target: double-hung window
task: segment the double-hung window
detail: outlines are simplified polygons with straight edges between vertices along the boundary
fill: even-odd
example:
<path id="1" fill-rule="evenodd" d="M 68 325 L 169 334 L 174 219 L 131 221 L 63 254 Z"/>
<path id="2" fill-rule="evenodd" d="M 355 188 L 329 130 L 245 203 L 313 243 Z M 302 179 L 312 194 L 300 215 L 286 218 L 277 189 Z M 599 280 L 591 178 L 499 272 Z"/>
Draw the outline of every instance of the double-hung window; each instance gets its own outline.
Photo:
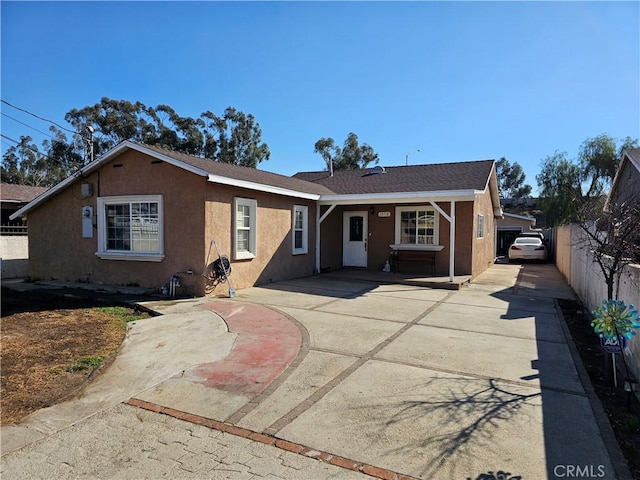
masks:
<path id="1" fill-rule="evenodd" d="M 257 254 L 256 235 L 256 227 L 257 201 L 254 199 L 249 199 L 236 197 L 234 201 L 234 259 L 238 260 L 254 258 Z"/>
<path id="2" fill-rule="evenodd" d="M 308 206 L 295 205 L 293 211 L 293 223 L 292 227 L 293 237 L 293 255 L 308 253 Z"/>
<path id="3" fill-rule="evenodd" d="M 416 207 L 398 207 L 396 213 L 396 244 L 405 245 L 437 245 L 439 240 L 438 237 L 438 217 L 434 208 Z"/>
<path id="4" fill-rule="evenodd" d="M 161 195 L 138 195 L 134 196 L 98 197 L 98 250 L 95 254 L 103 259 L 149 261 L 161 261 L 164 257 L 163 226 L 163 204 Z"/>

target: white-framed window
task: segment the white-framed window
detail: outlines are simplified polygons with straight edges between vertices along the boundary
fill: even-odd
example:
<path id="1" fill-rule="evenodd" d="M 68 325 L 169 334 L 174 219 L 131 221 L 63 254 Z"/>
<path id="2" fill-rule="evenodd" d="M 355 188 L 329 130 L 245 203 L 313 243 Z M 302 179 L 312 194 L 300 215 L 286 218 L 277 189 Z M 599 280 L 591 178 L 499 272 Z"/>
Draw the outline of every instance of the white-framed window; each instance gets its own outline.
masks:
<path id="1" fill-rule="evenodd" d="M 477 228 L 476 237 L 479 238 L 483 238 L 484 236 L 484 215 L 480 214 L 478 214 L 477 219 Z"/>
<path id="2" fill-rule="evenodd" d="M 292 230 L 293 236 L 293 255 L 302 254 L 308 254 L 308 206 L 294 205 L 293 212 Z"/>
<path id="3" fill-rule="evenodd" d="M 257 200 L 251 199 L 236 197 L 234 200 L 234 259 L 239 260 L 255 258 L 257 254 L 257 245 L 256 241 L 257 235 L 256 227 L 257 223 Z"/>
<path id="4" fill-rule="evenodd" d="M 161 261 L 164 257 L 163 218 L 163 202 L 162 195 L 133 195 L 128 196 L 99 197 L 97 201 L 98 209 L 98 250 L 95 255 L 103 259 L 145 261 Z"/>
<path id="5" fill-rule="evenodd" d="M 421 206 L 419 207 L 396 207 L 396 228 L 395 243 L 399 245 L 438 245 L 439 241 L 439 217 L 434 208 L 430 207 Z"/>

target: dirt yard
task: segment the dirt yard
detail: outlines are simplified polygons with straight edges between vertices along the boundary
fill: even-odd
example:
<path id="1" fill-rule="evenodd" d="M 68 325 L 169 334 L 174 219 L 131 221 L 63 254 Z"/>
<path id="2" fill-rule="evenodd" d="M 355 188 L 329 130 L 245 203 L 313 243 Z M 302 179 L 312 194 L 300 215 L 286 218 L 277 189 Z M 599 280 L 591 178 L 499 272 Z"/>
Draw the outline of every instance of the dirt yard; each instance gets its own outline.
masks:
<path id="1" fill-rule="evenodd" d="M 100 301 L 73 293 L 54 293 L 37 290 L 30 292 L 17 292 L 2 287 L 2 316 L 0 320 L 2 401 L 0 409 L 0 424 L 17 423 L 28 414 L 57 402 L 81 388 L 98 367 L 113 358 L 125 335 L 128 321 L 149 316 L 111 302 Z"/>

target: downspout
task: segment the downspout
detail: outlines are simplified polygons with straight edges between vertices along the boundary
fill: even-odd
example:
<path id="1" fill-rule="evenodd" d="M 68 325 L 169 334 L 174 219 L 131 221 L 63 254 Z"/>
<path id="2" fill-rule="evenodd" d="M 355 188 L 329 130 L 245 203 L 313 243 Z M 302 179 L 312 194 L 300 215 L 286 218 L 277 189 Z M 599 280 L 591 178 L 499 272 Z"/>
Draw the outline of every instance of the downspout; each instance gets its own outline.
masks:
<path id="1" fill-rule="evenodd" d="M 320 254 L 321 242 L 320 240 L 321 224 L 333 210 L 336 206 L 336 204 L 332 204 L 326 212 L 321 216 L 320 215 L 321 206 L 318 203 L 316 206 L 316 265 L 315 270 L 316 274 L 320 274 L 320 260 L 321 262 Z"/>

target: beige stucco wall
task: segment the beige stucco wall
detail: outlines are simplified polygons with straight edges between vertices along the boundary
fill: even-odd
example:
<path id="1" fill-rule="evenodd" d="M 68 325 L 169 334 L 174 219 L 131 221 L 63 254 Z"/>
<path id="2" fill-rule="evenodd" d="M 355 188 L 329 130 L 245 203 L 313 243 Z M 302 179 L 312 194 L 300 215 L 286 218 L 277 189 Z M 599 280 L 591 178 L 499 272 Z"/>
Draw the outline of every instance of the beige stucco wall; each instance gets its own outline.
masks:
<path id="1" fill-rule="evenodd" d="M 489 188 L 485 193 L 476 195 L 477 200 L 474 202 L 473 229 L 471 233 L 473 248 L 472 271 L 473 278 L 478 275 L 488 268 L 495 260 L 495 235 L 496 225 L 493 210 L 493 204 L 490 197 Z M 478 219 L 479 214 L 484 216 L 484 235 L 481 239 L 477 237 Z"/>
<path id="2" fill-rule="evenodd" d="M 0 254 L 1 274 L 3 279 L 23 277 L 27 276 L 28 270 L 28 236 L 6 236 L 2 235 L 0 238 Z"/>
<path id="3" fill-rule="evenodd" d="M 519 229 L 523 232 L 530 231 L 532 227 L 532 221 L 508 216 L 505 215 L 503 218 L 496 219 L 496 222 L 498 229 L 512 229 L 516 230 Z"/>
<path id="4" fill-rule="evenodd" d="M 374 214 L 370 213 L 370 205 L 337 206 L 324 221 L 321 226 L 321 268 L 330 268 L 334 270 L 342 268 L 343 215 L 344 211 L 362 211 L 367 212 L 369 237 L 367 261 L 367 270 L 380 270 L 389 257 L 392 249 L 388 246 L 395 242 L 395 219 L 397 206 L 417 206 L 412 204 L 382 204 L 374 206 Z M 472 273 L 472 241 L 470 237 L 473 226 L 473 202 L 456 202 L 456 230 L 455 275 L 467 275 Z M 449 240 L 450 236 L 449 222 L 439 214 L 439 244 L 445 247 L 436 254 L 436 274 L 444 275 L 449 273 Z M 445 213 L 450 214 L 450 202 L 442 202 L 437 204 Z M 418 266 L 413 271 L 409 266 L 403 269 L 410 273 L 424 273 L 424 267 Z M 380 217 L 378 212 L 390 212 L 390 217 Z M 322 212 L 328 208 L 324 206 Z"/>
<path id="5" fill-rule="evenodd" d="M 201 247 L 204 241 L 204 200 L 206 188 L 206 179 L 165 163 L 152 163 L 152 158 L 134 151 L 128 151 L 104 166 L 98 171 L 72 185 L 29 213 L 29 276 L 38 279 L 48 279 L 120 285 L 136 285 L 160 289 L 174 274 L 188 269 L 201 270 L 204 261 Z M 82 206 L 91 205 L 96 215 L 101 215 L 97 208 L 97 196 L 162 194 L 164 211 L 164 244 L 165 258 L 160 262 L 100 259 L 96 256 L 98 237 L 95 226 L 93 238 L 82 238 Z M 184 275 L 182 293 L 197 292 L 197 279 L 195 275 Z M 86 199 L 81 196 L 81 182 L 93 185 L 94 195 Z"/>
<path id="6" fill-rule="evenodd" d="M 230 279 L 234 289 L 311 275 L 315 272 L 315 201 L 277 195 L 215 184 L 210 184 L 207 190 L 206 207 L 206 231 L 203 244 L 206 259 L 211 263 L 218 258 L 211 241 L 215 240 L 221 254 L 231 259 L 232 272 Z M 234 201 L 235 197 L 253 199 L 257 200 L 256 225 L 257 256 L 248 260 L 233 260 L 233 217 Z M 308 207 L 308 222 L 309 226 L 308 249 L 306 254 L 293 254 L 292 226 L 294 205 L 303 205 Z M 222 293 L 229 288 L 227 284 L 218 285 L 214 293 Z"/>

